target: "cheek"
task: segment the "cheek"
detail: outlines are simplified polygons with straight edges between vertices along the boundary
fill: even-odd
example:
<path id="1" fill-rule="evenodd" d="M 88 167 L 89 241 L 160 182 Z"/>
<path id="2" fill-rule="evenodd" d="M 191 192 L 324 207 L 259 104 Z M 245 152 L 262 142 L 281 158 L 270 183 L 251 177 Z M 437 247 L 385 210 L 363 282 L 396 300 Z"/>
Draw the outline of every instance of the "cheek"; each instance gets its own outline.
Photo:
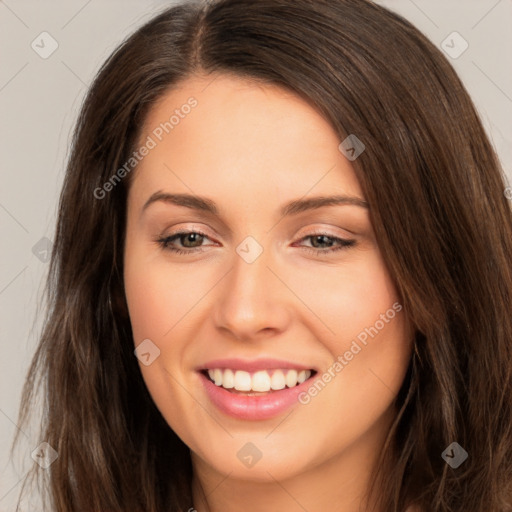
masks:
<path id="1" fill-rule="evenodd" d="M 139 266 L 128 267 L 125 273 L 125 289 L 127 301 L 133 333 L 134 340 L 137 345 L 144 338 L 156 339 L 160 338 L 165 331 L 169 329 L 172 318 L 172 304 L 168 304 L 168 300 L 162 296 L 162 289 L 165 289 L 165 278 L 163 277 L 158 281 L 152 278 L 152 272 Z"/>
<path id="2" fill-rule="evenodd" d="M 125 259 L 125 291 L 134 337 L 136 343 L 145 338 L 163 339 L 194 307 L 207 291 L 211 280 L 202 272 L 194 271 L 193 275 L 183 267 L 169 264 L 164 258 L 149 257 L 147 253 L 134 251 Z"/>
<path id="3" fill-rule="evenodd" d="M 323 370 L 328 372 L 325 378 L 332 393 L 323 393 L 319 402 L 325 400 L 325 407 L 339 400 L 350 410 L 362 403 L 372 404 L 369 410 L 380 410 L 376 403 L 385 404 L 389 397 L 400 388 L 410 358 L 412 336 L 408 329 L 402 305 L 386 267 L 377 251 L 368 251 L 346 266 L 320 268 L 312 274 L 303 273 L 295 283 L 298 296 L 307 298 L 307 306 L 317 316 L 315 332 L 318 339 L 329 352 L 332 363 Z"/>
<path id="4" fill-rule="evenodd" d="M 178 267 L 170 265 L 163 257 L 157 258 L 154 253 L 149 252 L 141 245 L 126 253 L 124 273 L 125 281 L 125 291 L 135 347 L 147 338 L 156 344 L 160 351 L 159 356 L 149 365 L 139 364 L 143 379 L 155 404 L 173 429 L 188 443 L 194 443 L 194 438 L 190 438 L 188 417 L 182 404 L 186 404 L 190 410 L 194 409 L 194 401 L 190 402 L 190 397 L 179 383 L 185 380 L 181 370 L 187 366 L 183 359 L 188 344 L 184 341 L 190 340 L 190 331 L 187 327 L 187 322 L 193 321 L 194 306 L 205 292 L 203 283 Z"/>
<path id="5" fill-rule="evenodd" d="M 368 251 L 345 265 L 319 267 L 313 272 L 293 272 L 289 277 L 298 296 L 302 298 L 326 334 L 323 338 L 323 343 L 328 342 L 331 347 L 341 349 L 346 341 L 355 338 L 366 328 L 373 325 L 380 319 L 380 315 L 386 313 L 398 299 L 395 288 L 377 251 Z"/>

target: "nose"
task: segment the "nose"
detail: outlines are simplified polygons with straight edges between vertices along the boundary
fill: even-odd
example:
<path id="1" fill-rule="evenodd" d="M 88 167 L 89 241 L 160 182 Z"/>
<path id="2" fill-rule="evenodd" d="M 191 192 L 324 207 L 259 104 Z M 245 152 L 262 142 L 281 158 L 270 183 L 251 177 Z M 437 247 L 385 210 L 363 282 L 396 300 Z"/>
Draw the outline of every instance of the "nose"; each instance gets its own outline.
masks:
<path id="1" fill-rule="evenodd" d="M 221 282 L 215 308 L 214 319 L 217 328 L 222 331 L 241 341 L 248 341 L 266 338 L 280 333 L 286 330 L 291 320 L 292 300 L 292 294 L 283 282 L 276 267 L 272 262 L 270 251 L 264 250 L 255 261 L 248 262 L 236 252 L 233 258 L 233 266 Z"/>

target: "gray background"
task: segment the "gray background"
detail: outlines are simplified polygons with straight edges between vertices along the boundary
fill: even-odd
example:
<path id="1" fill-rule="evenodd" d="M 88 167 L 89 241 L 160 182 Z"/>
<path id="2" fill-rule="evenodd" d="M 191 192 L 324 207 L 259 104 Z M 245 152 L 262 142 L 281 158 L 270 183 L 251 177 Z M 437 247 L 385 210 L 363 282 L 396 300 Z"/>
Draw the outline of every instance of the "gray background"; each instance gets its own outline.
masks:
<path id="1" fill-rule="evenodd" d="M 37 438 L 38 411 L 34 411 L 34 426 L 22 432 L 23 446 L 11 463 L 8 452 L 15 431 L 21 388 L 37 339 L 41 324 L 38 307 L 48 266 L 46 261 L 48 245 L 53 236 L 57 202 L 69 147 L 70 133 L 86 89 L 99 67 L 121 40 L 171 2 L 155 1 L 73 0 L 45 1 L 0 0 L 0 37 L 1 59 L 0 79 L 1 151 L 0 226 L 2 244 L 0 274 L 0 477 L 0 512 L 13 510 L 23 475 L 34 462 L 29 454 L 44 440 Z M 512 30 L 512 0 L 378 0 L 381 4 L 404 15 L 437 45 L 452 52 L 462 49 L 462 39 L 449 35 L 457 31 L 469 45 L 466 51 L 456 58 L 449 58 L 465 84 L 476 105 L 507 172 L 508 187 L 512 182 L 512 124 L 508 122 L 512 117 Z M 50 37 L 39 35 L 45 31 L 59 44 L 54 53 L 44 60 L 31 46 L 33 41 L 40 53 L 51 49 Z M 38 509 L 36 495 L 31 504 L 26 500 L 23 510 Z"/>

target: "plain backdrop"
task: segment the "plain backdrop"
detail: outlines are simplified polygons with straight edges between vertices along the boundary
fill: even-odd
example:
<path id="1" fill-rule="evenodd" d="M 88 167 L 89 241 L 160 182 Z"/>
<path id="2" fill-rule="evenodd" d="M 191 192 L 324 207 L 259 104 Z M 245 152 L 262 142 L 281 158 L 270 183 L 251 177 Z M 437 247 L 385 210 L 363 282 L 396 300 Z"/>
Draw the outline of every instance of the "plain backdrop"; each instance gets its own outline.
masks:
<path id="1" fill-rule="evenodd" d="M 44 440 L 38 438 L 36 427 L 41 411 L 33 411 L 34 427 L 24 429 L 22 446 L 12 462 L 7 457 L 15 430 L 21 389 L 37 340 L 41 325 L 38 309 L 48 266 L 47 259 L 53 238 L 57 203 L 68 153 L 71 131 L 84 95 L 100 65 L 123 39 L 156 13 L 172 3 L 154 0 L 62 0 L 56 1 L 0 0 L 0 45 L 1 51 L 0 86 L 0 230 L 2 243 L 0 273 L 0 511 L 13 511 L 24 474 L 34 462 L 29 454 Z M 512 0 L 378 0 L 381 4 L 405 16 L 439 47 L 451 53 L 448 57 L 465 84 L 476 105 L 507 172 L 507 186 L 512 185 L 512 29 Z M 23 510 L 38 510 L 36 495 L 31 504 L 26 500 Z"/>

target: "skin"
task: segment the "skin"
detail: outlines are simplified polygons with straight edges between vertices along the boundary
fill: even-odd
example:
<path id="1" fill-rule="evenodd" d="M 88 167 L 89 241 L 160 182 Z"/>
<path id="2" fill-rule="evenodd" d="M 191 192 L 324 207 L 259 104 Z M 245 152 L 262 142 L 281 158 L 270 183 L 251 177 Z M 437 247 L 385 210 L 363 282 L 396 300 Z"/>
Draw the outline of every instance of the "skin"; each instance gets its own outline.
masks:
<path id="1" fill-rule="evenodd" d="M 366 327 L 372 326 L 399 298 L 375 240 L 368 208 L 352 205 L 335 205 L 284 217 L 278 211 L 285 202 L 312 196 L 343 194 L 365 200 L 351 162 L 337 149 L 342 139 L 310 104 L 281 88 L 227 75 L 191 76 L 167 94 L 150 111 L 139 138 L 142 144 L 154 129 L 192 96 L 199 102 L 139 163 L 129 190 L 124 262 L 125 291 L 136 345 L 149 338 L 160 350 L 160 355 L 148 366 L 139 363 L 147 388 L 165 420 L 192 450 L 194 506 L 198 512 L 334 510 L 357 511 L 395 412 L 393 402 L 402 383 L 411 355 L 412 333 L 402 310 L 306 405 L 297 404 L 279 416 L 262 421 L 241 420 L 225 415 L 208 399 L 195 368 L 209 360 L 223 357 L 280 358 L 327 370 Z M 159 192 L 192 194 L 209 198 L 218 205 L 219 216 L 161 201 L 154 202 L 143 211 L 143 205 L 153 193 Z M 181 230 L 205 232 L 206 237 L 188 243 L 185 236 L 170 245 L 193 252 L 182 256 L 164 249 L 154 240 Z M 239 256 L 235 248 L 249 235 L 263 247 L 263 253 L 250 265 Z M 247 441 L 257 446 L 263 457 L 249 469 L 236 456 Z M 320 230 L 329 236 L 357 241 L 355 245 L 329 254 L 328 249 L 339 245 L 331 239 L 317 243 L 309 237 Z M 310 252 L 307 248 L 323 250 L 323 255 Z"/>

